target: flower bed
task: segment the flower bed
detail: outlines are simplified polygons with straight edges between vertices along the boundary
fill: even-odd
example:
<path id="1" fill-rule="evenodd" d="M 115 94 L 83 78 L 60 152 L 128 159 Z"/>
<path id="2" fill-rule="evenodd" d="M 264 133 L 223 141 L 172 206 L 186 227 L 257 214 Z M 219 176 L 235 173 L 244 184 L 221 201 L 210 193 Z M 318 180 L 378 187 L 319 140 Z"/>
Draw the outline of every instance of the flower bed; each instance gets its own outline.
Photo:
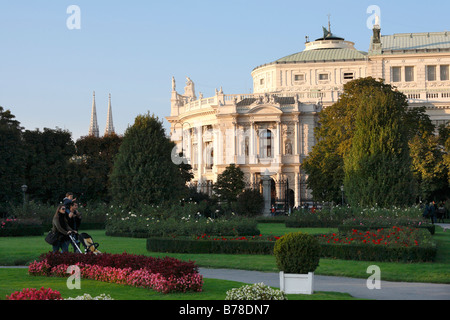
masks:
<path id="1" fill-rule="evenodd" d="M 436 246 L 432 239 L 428 231 L 416 228 L 394 226 L 391 228 L 382 228 L 375 230 L 364 231 L 353 229 L 349 232 L 341 232 L 337 233 L 320 235 L 318 238 L 322 247 L 322 256 L 332 258 L 352 260 L 381 261 L 397 261 L 412 262 L 433 261 L 436 254 Z"/>
<path id="2" fill-rule="evenodd" d="M 147 239 L 147 250 L 151 252 L 193 253 L 237 254 L 273 254 L 273 250 L 274 242 L 281 237 L 274 236 L 264 237 L 262 235 L 246 237 L 246 236 L 235 237 L 215 236 L 211 236 L 205 234 L 195 237 L 153 237 Z"/>
<path id="3" fill-rule="evenodd" d="M 374 229 L 388 228 L 392 228 L 394 226 L 405 226 L 411 228 L 423 228 L 428 230 L 431 234 L 435 234 L 435 226 L 422 219 L 415 218 L 415 219 L 410 218 L 406 217 L 397 217 L 381 216 L 383 217 L 372 218 L 356 217 L 349 219 L 344 220 L 342 224 L 338 228 L 340 232 L 351 232 L 352 229 L 357 229 L 361 231 L 366 231 Z"/>
<path id="4" fill-rule="evenodd" d="M 352 230 L 348 233 L 342 232 L 330 234 L 317 235 L 321 248 L 321 257 L 348 260 L 378 261 L 413 262 L 433 261 L 436 255 L 436 247 L 429 232 L 422 229 L 395 226 L 391 228 L 384 228 L 368 231 Z M 147 250 L 151 252 L 196 253 L 235 254 L 254 254 L 269 255 L 273 254 L 274 244 L 279 237 L 272 236 L 268 237 L 259 236 L 249 237 L 223 237 L 203 235 L 198 237 L 172 237 L 160 238 L 156 237 L 147 239 Z"/>
<path id="5" fill-rule="evenodd" d="M 70 265 L 77 265 L 80 269 L 82 278 L 112 283 L 122 284 L 151 289 L 161 293 L 184 292 L 201 292 L 203 284 L 203 278 L 198 272 L 198 267 L 191 261 L 185 262 L 172 258 L 167 257 L 163 259 L 150 257 L 127 254 L 117 255 L 108 254 L 96 255 L 90 254 L 84 255 L 69 253 L 49 253 L 41 258 L 41 261 L 30 264 L 29 269 L 29 274 L 37 276 L 54 276 L 65 277 L 69 275 L 65 272 Z"/>
<path id="6" fill-rule="evenodd" d="M 8 296 L 7 294 L 6 299 L 7 300 L 62 300 L 62 298 L 60 292 L 52 290 L 53 289 L 46 289 L 42 287 L 41 289 L 28 288 L 24 289 L 21 291 L 17 291 Z"/>

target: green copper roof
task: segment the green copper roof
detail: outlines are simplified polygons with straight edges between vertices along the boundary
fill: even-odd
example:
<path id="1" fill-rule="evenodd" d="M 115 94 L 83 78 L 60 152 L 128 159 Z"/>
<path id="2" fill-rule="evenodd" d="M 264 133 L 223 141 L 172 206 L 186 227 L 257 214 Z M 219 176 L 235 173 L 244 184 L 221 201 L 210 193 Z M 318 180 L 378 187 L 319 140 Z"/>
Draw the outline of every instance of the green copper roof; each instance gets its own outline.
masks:
<path id="1" fill-rule="evenodd" d="M 335 48 L 337 49 L 322 49 L 305 51 L 290 55 L 275 61 L 275 63 L 297 63 L 316 62 L 320 62 L 341 61 L 366 60 L 367 52 L 360 51 L 353 49 L 347 49 L 345 48 L 341 49 Z"/>
<path id="2" fill-rule="evenodd" d="M 419 52 L 429 50 L 446 50 L 450 49 L 450 34 L 447 32 L 432 32 L 428 33 L 419 33 L 397 34 L 385 36 L 381 36 L 382 50 L 383 54 L 396 53 L 406 51 L 415 51 Z"/>

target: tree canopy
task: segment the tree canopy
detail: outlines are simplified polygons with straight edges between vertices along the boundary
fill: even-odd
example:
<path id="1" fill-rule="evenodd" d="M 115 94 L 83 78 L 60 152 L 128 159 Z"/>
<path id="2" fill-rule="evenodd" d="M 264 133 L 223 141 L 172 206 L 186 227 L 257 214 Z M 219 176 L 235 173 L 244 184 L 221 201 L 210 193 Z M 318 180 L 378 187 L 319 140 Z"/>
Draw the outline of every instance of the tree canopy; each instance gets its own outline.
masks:
<path id="1" fill-rule="evenodd" d="M 147 114 L 137 116 L 133 125 L 126 130 L 118 153 L 114 162 L 114 167 L 110 179 L 111 187 L 110 192 L 111 200 L 130 208 L 142 205 L 161 204 L 170 200 L 177 201 L 184 195 L 187 190 L 185 176 L 180 168 L 172 162 L 171 155 L 175 145 L 166 135 L 162 123 L 157 117 Z"/>
<path id="2" fill-rule="evenodd" d="M 18 202 L 21 198 L 21 186 L 26 182 L 24 176 L 26 155 L 22 139 L 22 130 L 19 121 L 15 120 L 15 117 L 10 110 L 5 110 L 0 105 L 0 191 L 0 203 L 13 202 Z"/>
<path id="3" fill-rule="evenodd" d="M 407 97 L 382 81 L 369 77 L 351 81 L 344 85 L 344 91 L 338 102 L 324 109 L 319 116 L 319 124 L 315 132 L 317 143 L 302 165 L 308 177 L 307 183 L 313 194 L 315 200 L 341 202 L 340 186 L 345 185 L 345 194 L 350 202 L 377 206 L 411 203 L 417 194 L 417 185 L 425 172 L 419 173 L 421 165 L 421 152 L 428 137 L 433 134 L 434 127 L 426 113 L 425 108 L 408 108 Z M 412 174 L 416 167 L 415 175 Z"/>
<path id="4" fill-rule="evenodd" d="M 244 174 L 242 170 L 234 164 L 230 164 L 222 173 L 218 175 L 217 180 L 214 186 L 214 190 L 216 194 L 220 201 L 224 201 L 229 203 L 233 203 L 237 201 L 238 196 L 242 193 L 245 187 Z"/>

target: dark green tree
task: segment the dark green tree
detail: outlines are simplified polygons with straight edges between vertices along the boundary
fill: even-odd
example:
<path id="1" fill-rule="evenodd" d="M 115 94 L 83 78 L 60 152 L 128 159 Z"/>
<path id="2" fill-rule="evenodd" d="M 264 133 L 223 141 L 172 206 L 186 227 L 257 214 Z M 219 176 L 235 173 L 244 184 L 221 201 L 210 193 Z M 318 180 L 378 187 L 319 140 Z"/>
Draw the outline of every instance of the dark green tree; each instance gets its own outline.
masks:
<path id="1" fill-rule="evenodd" d="M 127 129 L 118 153 L 115 158 L 113 170 L 110 179 L 110 194 L 112 201 L 123 205 L 129 208 L 134 208 L 146 204 L 162 204 L 169 201 L 179 201 L 187 192 L 186 181 L 178 165 L 172 161 L 172 155 L 175 145 L 166 135 L 162 122 L 157 117 L 147 114 L 137 116 L 133 125 Z"/>
<path id="2" fill-rule="evenodd" d="M 25 166 L 25 150 L 23 146 L 22 135 L 22 128 L 10 110 L 5 110 L 0 105 L 0 190 L 0 207 L 6 207 L 8 203 L 18 203 L 22 198 L 21 186 L 26 182 L 24 178 Z"/>
<path id="3" fill-rule="evenodd" d="M 76 143 L 77 156 L 75 161 L 79 168 L 79 174 L 80 182 L 79 186 L 74 186 L 73 191 L 78 193 L 84 201 L 104 201 L 109 202 L 109 176 L 112 172 L 114 162 L 114 158 L 118 153 L 122 138 L 115 134 L 111 134 L 103 137 L 86 136 L 79 139 Z"/>
<path id="4" fill-rule="evenodd" d="M 446 126 L 442 126 L 440 129 L 440 145 L 442 146 L 443 154 L 443 162 L 446 168 L 447 172 L 447 179 L 449 186 L 450 184 L 450 121 Z M 448 193 L 447 196 L 448 198 Z"/>
<path id="5" fill-rule="evenodd" d="M 448 168 L 446 167 L 444 159 L 445 155 L 445 141 L 447 134 L 445 127 L 439 128 L 439 136 L 435 135 L 433 126 L 430 119 L 428 118 L 429 125 L 421 130 L 417 131 L 409 143 L 410 151 L 412 159 L 412 166 L 413 172 L 418 184 L 418 198 L 424 201 L 438 200 L 445 200 L 450 192 L 448 180 Z"/>
<path id="6" fill-rule="evenodd" d="M 347 197 L 351 205 L 373 206 L 388 207 L 394 205 L 411 205 L 415 199 L 414 180 L 411 169 L 411 159 L 408 144 L 409 136 L 407 118 L 407 100 L 404 94 L 394 90 L 391 86 L 383 82 L 372 79 L 363 79 L 359 84 L 360 93 L 351 97 L 352 103 L 356 109 L 354 120 L 354 132 L 348 153 L 344 155 L 344 183 Z"/>
<path id="7" fill-rule="evenodd" d="M 317 142 L 308 156 L 303 163 L 303 168 L 308 175 L 307 182 L 308 187 L 312 192 L 313 196 L 316 201 L 333 201 L 337 203 L 341 203 L 341 188 L 344 178 L 344 165 L 343 158 L 350 148 L 354 130 L 354 123 L 356 108 L 352 100 L 354 96 L 360 94 L 360 86 L 356 82 L 352 81 L 344 85 L 344 93 L 340 98 L 338 102 L 324 109 L 319 115 L 319 120 L 318 125 L 315 130 L 315 135 Z"/>
<path id="8" fill-rule="evenodd" d="M 382 82 L 369 77 L 352 81 L 344 85 L 344 91 L 338 102 L 324 109 L 319 115 L 319 125 L 316 129 L 315 135 L 317 142 L 303 164 L 303 168 L 308 176 L 307 183 L 313 194 L 315 200 L 341 202 L 341 195 L 340 188 L 344 181 L 345 172 L 344 165 L 344 159 L 350 152 L 358 126 L 362 125 L 361 117 L 365 117 L 365 107 L 376 101 L 371 96 L 380 96 L 380 92 L 391 92 L 392 98 L 399 107 L 399 112 L 394 114 L 401 125 L 402 135 L 395 138 L 410 141 L 418 135 L 422 135 L 426 132 L 432 132 L 434 128 L 424 108 L 406 108 L 406 100 L 404 96 Z M 369 116 L 375 116 L 371 122 L 375 126 L 381 126 L 381 114 L 376 115 L 375 109 Z M 386 137 L 381 137 L 385 132 L 380 131 L 373 134 L 382 141 L 386 141 Z M 377 98 L 380 105 L 386 105 L 386 101 Z M 391 112 L 387 108 L 384 112 Z M 360 139 L 364 137 L 360 132 Z M 409 149 L 405 147 L 403 151 Z"/>
<path id="9" fill-rule="evenodd" d="M 246 189 L 239 195 L 237 199 L 237 203 L 236 207 L 239 214 L 245 216 L 252 217 L 256 216 L 261 215 L 262 211 L 264 207 L 264 198 L 262 194 L 256 189 Z"/>
<path id="10" fill-rule="evenodd" d="M 67 191 L 71 191 L 72 187 L 76 182 L 77 177 L 74 177 L 70 168 L 70 160 L 75 154 L 75 146 L 71 137 L 71 133 L 65 130 L 44 128 L 43 132 L 37 129 L 33 131 L 26 130 L 23 135 L 24 143 L 27 155 L 26 164 L 26 179 L 28 187 L 28 192 L 32 199 L 45 203 L 59 203 L 64 197 Z"/>
<path id="11" fill-rule="evenodd" d="M 244 174 L 242 170 L 234 164 L 230 164 L 222 173 L 218 175 L 217 180 L 213 188 L 215 193 L 220 201 L 228 202 L 230 204 L 236 202 L 238 197 L 243 191 L 245 187 Z"/>

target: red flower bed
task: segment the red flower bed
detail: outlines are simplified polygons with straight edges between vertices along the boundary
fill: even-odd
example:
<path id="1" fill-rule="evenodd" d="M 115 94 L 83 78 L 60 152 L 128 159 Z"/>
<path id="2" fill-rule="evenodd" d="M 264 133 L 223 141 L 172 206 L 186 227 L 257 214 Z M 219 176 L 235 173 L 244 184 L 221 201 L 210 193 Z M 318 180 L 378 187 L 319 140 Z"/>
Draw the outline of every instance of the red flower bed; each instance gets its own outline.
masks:
<path id="1" fill-rule="evenodd" d="M 193 261 L 181 261 L 177 259 L 169 257 L 161 258 L 157 258 L 140 255 L 126 254 L 128 253 L 118 254 L 109 254 L 105 253 L 100 255 L 88 254 L 84 255 L 73 253 L 49 253 L 42 256 L 40 260 L 42 261 L 46 261 L 50 268 L 60 265 L 74 265 L 78 263 L 88 265 L 97 265 L 103 267 L 108 267 L 124 269 L 130 268 L 132 270 L 145 269 L 152 273 L 158 273 L 165 277 L 175 276 L 178 277 L 188 274 L 198 273 L 198 268 Z"/>
<path id="2" fill-rule="evenodd" d="M 319 237 L 321 243 L 340 244 L 351 244 L 355 243 L 360 244 L 383 245 L 404 247 L 413 246 L 419 246 L 419 242 L 424 239 L 423 234 L 418 228 L 400 227 L 395 226 L 391 228 L 382 228 L 375 230 L 362 232 L 355 229 L 353 229 L 351 234 L 344 234 L 346 233 L 338 234 L 335 233 L 331 234 L 325 234 Z"/>
<path id="3" fill-rule="evenodd" d="M 26 288 L 28 289 L 24 289 L 21 291 L 17 291 L 13 293 L 9 296 L 6 296 L 6 300 L 62 300 L 61 294 L 57 291 L 55 291 L 49 288 L 49 289 L 42 288 L 39 290 Z"/>
<path id="4" fill-rule="evenodd" d="M 147 288 L 164 293 L 194 291 L 192 292 L 202 292 L 203 280 L 202 276 L 198 273 L 198 268 L 192 261 L 186 262 L 168 257 L 162 259 L 144 256 L 134 255 L 124 253 L 120 255 L 114 254 L 103 254 L 99 255 L 89 254 L 84 255 L 72 253 L 50 253 L 41 257 L 41 261 L 30 264 L 29 269 L 29 274 L 38 276 L 42 275 L 47 276 L 57 276 L 64 277 L 69 275 L 66 272 L 69 266 L 75 265 L 80 268 L 82 278 Z"/>

